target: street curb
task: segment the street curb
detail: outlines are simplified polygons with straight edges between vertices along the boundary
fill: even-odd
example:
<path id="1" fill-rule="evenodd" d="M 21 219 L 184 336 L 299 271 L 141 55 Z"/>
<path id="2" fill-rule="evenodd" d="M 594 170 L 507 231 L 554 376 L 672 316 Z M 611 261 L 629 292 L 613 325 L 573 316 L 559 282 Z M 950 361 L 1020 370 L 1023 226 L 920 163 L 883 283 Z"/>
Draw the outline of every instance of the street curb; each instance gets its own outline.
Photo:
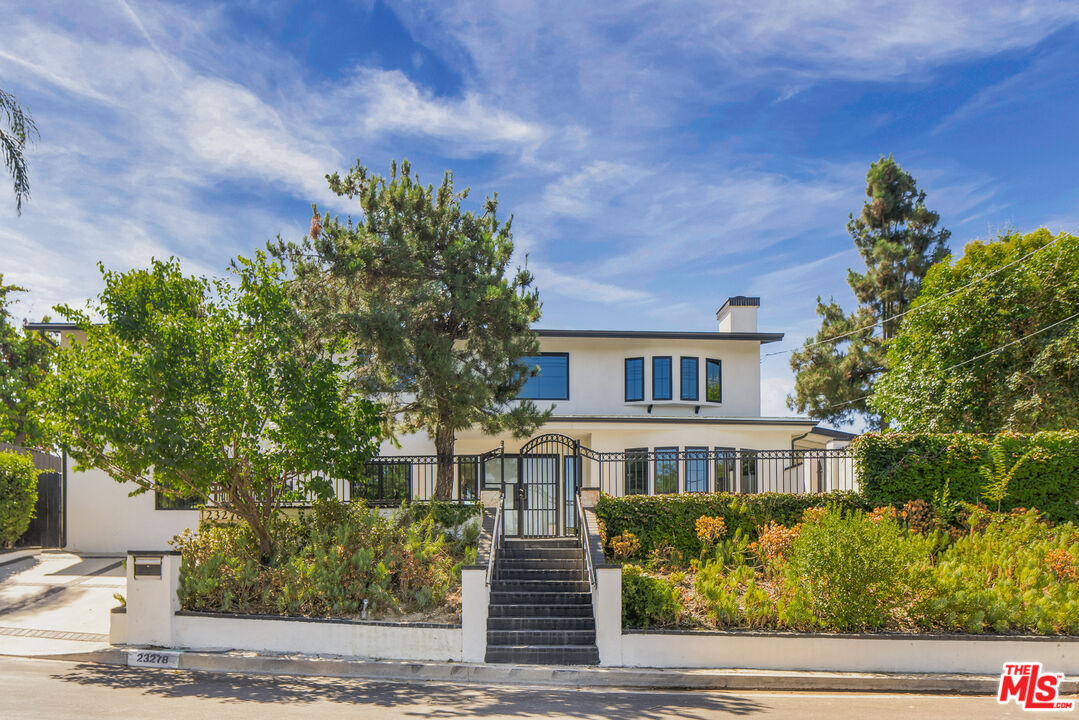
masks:
<path id="1" fill-rule="evenodd" d="M 0 567 L 4 566 L 24 560 L 33 558 L 37 555 L 42 552 L 42 548 L 34 548 L 23 550 L 16 550 L 0 554 Z"/>
<path id="2" fill-rule="evenodd" d="M 1000 677 L 983 675 L 799 672 L 744 669 L 673 669 L 418 662 L 295 655 L 267 655 L 180 651 L 178 669 L 193 671 L 234 674 L 311 676 L 406 682 L 440 682 L 458 684 L 549 686 L 578 689 L 774 691 L 784 691 L 967 695 L 995 696 Z M 97 651 L 35 657 L 41 659 L 121 665 L 128 664 L 128 649 L 114 647 Z M 1068 678 L 1061 689 L 1063 694 L 1079 692 L 1079 680 Z"/>

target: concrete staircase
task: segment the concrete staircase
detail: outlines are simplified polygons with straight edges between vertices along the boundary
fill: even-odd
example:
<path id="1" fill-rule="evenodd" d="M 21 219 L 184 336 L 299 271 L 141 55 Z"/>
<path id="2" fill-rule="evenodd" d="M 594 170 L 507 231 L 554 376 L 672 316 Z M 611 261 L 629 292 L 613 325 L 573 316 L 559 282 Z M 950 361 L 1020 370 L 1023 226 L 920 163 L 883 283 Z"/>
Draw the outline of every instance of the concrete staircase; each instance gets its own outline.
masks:
<path id="1" fill-rule="evenodd" d="M 595 639 L 595 627 L 590 589 L 579 540 L 575 538 L 542 538 L 538 539 L 506 539 L 496 557 L 494 576 L 491 586 L 488 620 L 486 661 L 490 663 L 556 664 L 567 665 L 597 665 L 599 660 Z"/>

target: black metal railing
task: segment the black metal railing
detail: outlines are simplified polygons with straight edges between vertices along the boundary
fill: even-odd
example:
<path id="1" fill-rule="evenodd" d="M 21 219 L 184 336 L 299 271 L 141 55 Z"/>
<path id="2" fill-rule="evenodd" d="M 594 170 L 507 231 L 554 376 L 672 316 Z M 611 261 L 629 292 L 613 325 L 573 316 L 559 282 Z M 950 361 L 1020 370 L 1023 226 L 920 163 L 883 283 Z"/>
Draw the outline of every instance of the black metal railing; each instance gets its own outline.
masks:
<path id="1" fill-rule="evenodd" d="M 859 489 L 852 449 L 771 449 L 679 447 L 632 448 L 615 452 L 598 452 L 576 443 L 560 448 L 551 443 L 525 449 L 520 453 L 505 453 L 501 447 L 484 454 L 455 455 L 452 462 L 448 502 L 477 502 L 482 490 L 505 492 L 504 532 L 512 535 L 575 534 L 579 520 L 576 496 L 578 488 L 599 488 L 603 493 L 615 496 L 726 492 L 744 494 L 775 492 L 800 494 Z M 328 480 L 334 497 L 346 502 L 362 501 L 373 506 L 396 507 L 406 502 L 425 501 L 435 498 L 439 463 L 435 455 L 380 456 L 367 463 L 360 478 Z M 296 492 L 283 504 L 294 506 L 310 505 L 317 499 L 314 491 Z M 540 523 L 545 532 L 534 530 Z"/>
<path id="2" fill-rule="evenodd" d="M 740 448 L 659 447 L 631 449 L 620 452 L 595 452 L 582 448 L 582 487 L 599 487 L 603 493 L 613 495 L 727 492 L 743 494 L 778 492 L 798 494 L 858 489 L 853 450 L 845 449 L 805 449 L 763 450 Z"/>

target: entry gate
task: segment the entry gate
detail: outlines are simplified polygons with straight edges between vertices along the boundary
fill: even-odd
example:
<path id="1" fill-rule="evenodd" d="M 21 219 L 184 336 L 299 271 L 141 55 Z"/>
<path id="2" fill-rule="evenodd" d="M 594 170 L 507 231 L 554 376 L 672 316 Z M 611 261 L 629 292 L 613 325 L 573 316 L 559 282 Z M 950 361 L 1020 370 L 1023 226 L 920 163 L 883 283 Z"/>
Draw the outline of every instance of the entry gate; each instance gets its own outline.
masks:
<path id="1" fill-rule="evenodd" d="M 580 484 L 581 452 L 579 442 L 561 434 L 548 434 L 534 438 L 522 447 L 515 463 L 512 455 L 503 456 L 503 526 L 505 535 L 519 537 L 554 537 L 576 533 L 575 495 Z"/>

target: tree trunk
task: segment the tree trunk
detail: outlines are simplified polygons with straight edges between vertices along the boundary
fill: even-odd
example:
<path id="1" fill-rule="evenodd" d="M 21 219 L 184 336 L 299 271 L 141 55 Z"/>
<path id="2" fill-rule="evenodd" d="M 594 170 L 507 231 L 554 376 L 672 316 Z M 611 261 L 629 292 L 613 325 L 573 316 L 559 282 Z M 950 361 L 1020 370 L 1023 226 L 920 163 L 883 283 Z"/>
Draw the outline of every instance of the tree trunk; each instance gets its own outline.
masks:
<path id="1" fill-rule="evenodd" d="M 453 472 L 453 460 L 455 437 L 454 431 L 447 422 L 441 422 L 436 426 L 435 441 L 437 469 L 436 484 L 433 498 L 440 500 L 450 500 L 452 496 Z"/>

